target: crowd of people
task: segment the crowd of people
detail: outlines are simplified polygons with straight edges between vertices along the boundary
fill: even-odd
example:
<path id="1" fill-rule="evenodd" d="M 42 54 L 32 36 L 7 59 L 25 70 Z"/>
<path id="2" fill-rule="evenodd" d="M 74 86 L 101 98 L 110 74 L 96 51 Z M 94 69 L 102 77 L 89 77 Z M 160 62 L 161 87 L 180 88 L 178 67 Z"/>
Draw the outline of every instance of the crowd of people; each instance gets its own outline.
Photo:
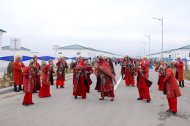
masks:
<path id="1" fill-rule="evenodd" d="M 69 67 L 67 63 L 65 58 L 61 55 L 56 63 L 56 69 L 54 66 L 54 61 L 50 59 L 49 63 L 42 66 L 38 63 L 38 57 L 34 56 L 32 61 L 30 63 L 28 67 L 24 65 L 21 60 L 21 56 L 17 55 L 13 64 L 14 78 L 14 91 L 17 92 L 23 90 L 25 94 L 23 101 L 23 105 L 27 105 L 26 106 L 34 104 L 32 100 L 32 94 L 38 92 L 39 98 L 51 97 L 50 85 L 53 85 L 54 80 L 53 73 L 55 73 L 56 77 L 56 88 L 64 88 L 65 84 L 65 75 Z M 73 97 L 77 100 L 79 96 L 83 99 L 87 99 L 87 94 L 90 93 L 90 87 L 92 83 L 91 74 L 95 74 L 97 80 L 96 83 L 95 90 L 101 94 L 99 100 L 103 100 L 107 97 L 109 97 L 110 101 L 114 101 L 115 94 L 114 93 L 114 86 L 116 83 L 116 74 L 114 69 L 113 62 L 111 58 L 107 58 L 100 55 L 97 58 L 92 67 L 92 65 L 87 58 L 82 58 L 80 55 L 75 62 L 71 61 L 70 67 L 73 71 Z M 141 59 L 134 59 L 126 55 L 123 59 L 119 59 L 118 62 L 116 60 L 114 65 L 121 64 L 121 75 L 127 87 L 130 86 L 134 87 L 137 86 L 139 94 L 138 100 L 146 100 L 147 104 L 151 102 L 151 97 L 149 89 L 153 83 L 149 79 L 149 75 L 150 61 L 146 57 Z M 155 66 L 155 71 L 159 73 L 158 86 L 158 90 L 163 92 L 163 94 L 167 97 L 169 109 L 166 111 L 173 114 L 177 114 L 177 97 L 181 96 L 180 87 L 184 87 L 184 79 L 183 75 L 184 73 L 183 69 L 184 65 L 182 60 L 179 58 L 177 58 L 177 62 L 173 63 L 176 70 L 175 75 L 171 67 L 171 63 L 167 63 L 163 61 L 159 61 L 159 65 Z M 178 86 L 177 80 L 180 82 Z"/>

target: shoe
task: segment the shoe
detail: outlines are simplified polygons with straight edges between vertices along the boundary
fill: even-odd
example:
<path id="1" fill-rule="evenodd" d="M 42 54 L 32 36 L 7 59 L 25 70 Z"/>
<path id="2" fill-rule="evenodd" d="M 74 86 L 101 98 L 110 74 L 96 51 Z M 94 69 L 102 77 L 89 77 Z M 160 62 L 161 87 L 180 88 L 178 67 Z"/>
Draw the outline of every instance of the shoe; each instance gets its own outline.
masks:
<path id="1" fill-rule="evenodd" d="M 172 112 L 168 109 L 168 110 L 165 111 L 169 113 L 170 113 Z"/>
<path id="2" fill-rule="evenodd" d="M 172 113 L 174 115 L 178 114 L 176 113 L 178 112 L 169 112 Z"/>
<path id="3" fill-rule="evenodd" d="M 64 86 L 61 86 L 61 88 L 64 88 Z"/>
<path id="4" fill-rule="evenodd" d="M 58 86 L 55 87 L 58 89 Z"/>
<path id="5" fill-rule="evenodd" d="M 99 100 L 104 100 L 104 98 L 100 98 Z"/>
<path id="6" fill-rule="evenodd" d="M 22 88 L 20 84 L 19 87 L 19 91 L 22 91 Z"/>
<path id="7" fill-rule="evenodd" d="M 151 100 L 148 100 L 145 102 L 150 103 Z"/>
<path id="8" fill-rule="evenodd" d="M 182 87 L 184 87 L 184 81 L 182 81 Z"/>
<path id="9" fill-rule="evenodd" d="M 114 101 L 114 98 L 113 98 L 109 101 Z"/>
<path id="10" fill-rule="evenodd" d="M 144 100 L 141 98 L 137 98 L 137 100 Z"/>
<path id="11" fill-rule="evenodd" d="M 14 85 L 14 90 L 15 92 L 19 92 L 17 89 L 17 87 L 18 86 Z"/>
<path id="12" fill-rule="evenodd" d="M 77 99 L 77 96 L 75 96 L 75 99 Z"/>
<path id="13" fill-rule="evenodd" d="M 23 103 L 24 106 L 29 106 L 29 104 L 25 104 Z"/>

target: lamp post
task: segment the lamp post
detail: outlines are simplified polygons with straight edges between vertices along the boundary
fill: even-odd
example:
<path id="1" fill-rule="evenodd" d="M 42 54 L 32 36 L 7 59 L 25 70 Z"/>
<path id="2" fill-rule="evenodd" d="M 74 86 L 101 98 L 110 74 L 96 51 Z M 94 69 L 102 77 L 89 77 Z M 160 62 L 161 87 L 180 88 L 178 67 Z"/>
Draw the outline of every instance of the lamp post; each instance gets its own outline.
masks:
<path id="1" fill-rule="evenodd" d="M 162 33 L 162 41 L 161 54 L 161 61 L 163 58 L 163 45 L 164 47 L 163 42 L 164 44 L 163 39 L 163 17 L 161 18 L 157 18 L 153 17 L 152 19 L 155 19 L 161 22 L 162 31 L 161 29 Z"/>
<path id="2" fill-rule="evenodd" d="M 145 37 L 147 37 L 149 41 L 149 60 L 150 58 L 150 47 L 151 49 L 150 42 L 150 35 L 145 35 Z"/>
<path id="3" fill-rule="evenodd" d="M 54 45 L 53 48 L 55 51 L 55 61 L 58 59 L 56 58 L 57 56 L 57 52 L 60 46 L 58 45 Z"/>
<path id="4" fill-rule="evenodd" d="M 13 50 L 14 52 L 14 56 L 15 58 L 16 51 L 21 49 L 20 43 L 20 39 L 18 38 L 11 38 L 10 41 L 11 41 L 10 44 L 10 50 Z"/>

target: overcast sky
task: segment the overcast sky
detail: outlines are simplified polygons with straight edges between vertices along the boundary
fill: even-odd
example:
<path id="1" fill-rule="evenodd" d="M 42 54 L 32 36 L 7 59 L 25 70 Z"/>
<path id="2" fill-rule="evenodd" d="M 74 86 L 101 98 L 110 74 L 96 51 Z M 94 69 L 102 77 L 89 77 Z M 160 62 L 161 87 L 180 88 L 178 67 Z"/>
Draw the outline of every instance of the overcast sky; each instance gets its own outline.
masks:
<path id="1" fill-rule="evenodd" d="M 153 53 L 161 51 L 161 23 L 151 17 L 164 18 L 164 50 L 181 47 L 182 46 L 190 45 L 190 0 L 0 0 L 0 29 L 6 30 L 7 32 L 3 37 L 3 45 L 10 45 L 10 39 L 15 37 L 21 39 L 22 46 L 32 49 L 34 51 L 46 51 L 52 49 L 52 45 L 58 44 L 61 46 L 65 46 L 73 44 L 77 44 L 124 55 L 125 53 L 134 56 L 139 55 L 141 46 L 143 46 L 142 41 L 146 42 L 146 53 L 148 53 L 148 38 L 143 35 L 151 35 L 151 53 Z"/>

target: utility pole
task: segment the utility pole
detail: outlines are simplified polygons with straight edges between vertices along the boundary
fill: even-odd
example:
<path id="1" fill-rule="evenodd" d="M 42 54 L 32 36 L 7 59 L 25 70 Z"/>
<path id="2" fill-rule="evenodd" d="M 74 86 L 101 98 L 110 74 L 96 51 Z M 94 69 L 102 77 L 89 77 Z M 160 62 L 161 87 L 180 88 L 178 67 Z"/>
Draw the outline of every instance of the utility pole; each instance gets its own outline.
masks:
<path id="1" fill-rule="evenodd" d="M 163 17 L 161 18 L 157 18 L 153 17 L 152 19 L 155 19 L 161 22 L 161 24 L 162 30 L 161 28 L 162 36 L 162 41 L 161 54 L 161 60 L 163 60 L 163 49 L 164 45 L 163 34 Z"/>

